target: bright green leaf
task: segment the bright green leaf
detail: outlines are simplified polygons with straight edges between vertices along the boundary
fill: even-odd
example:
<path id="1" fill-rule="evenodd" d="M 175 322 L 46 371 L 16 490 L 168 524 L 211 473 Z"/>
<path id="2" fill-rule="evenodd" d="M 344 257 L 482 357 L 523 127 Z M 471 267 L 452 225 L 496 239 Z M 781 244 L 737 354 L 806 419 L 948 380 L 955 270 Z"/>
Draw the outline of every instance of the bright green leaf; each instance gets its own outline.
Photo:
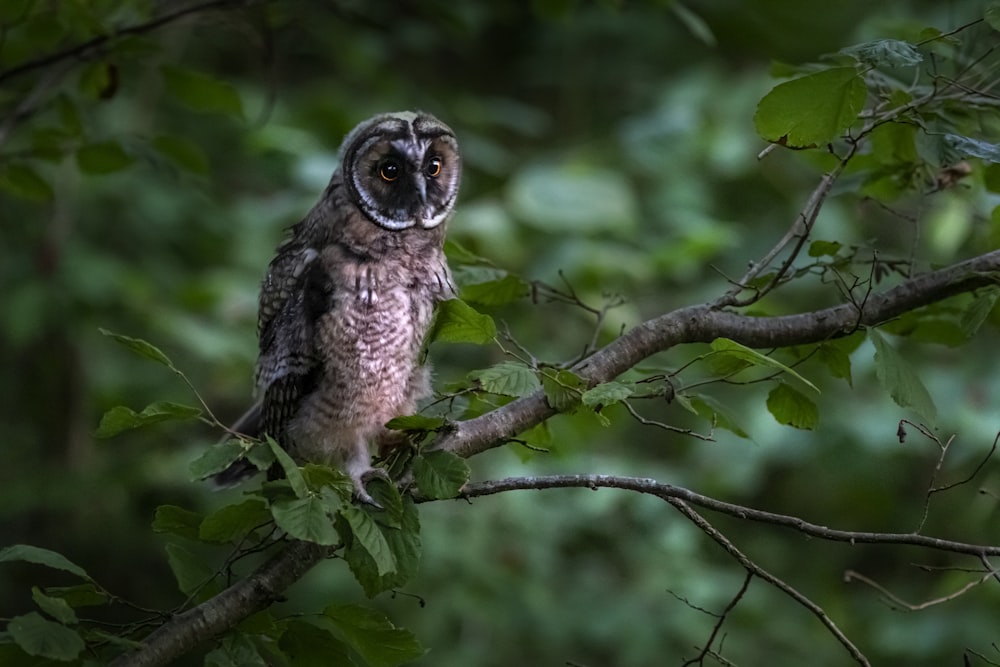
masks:
<path id="1" fill-rule="evenodd" d="M 579 376 L 568 370 L 546 369 L 542 375 L 542 383 L 548 403 L 554 409 L 561 412 L 569 411 L 580 403 L 581 396 L 586 387 L 586 382 Z"/>
<path id="2" fill-rule="evenodd" d="M 29 545 L 18 544 L 3 548 L 0 552 L 0 562 L 11 562 L 20 561 L 43 565 L 55 569 L 66 571 L 85 579 L 91 579 L 85 570 L 69 560 L 64 556 L 54 551 Z"/>
<path id="3" fill-rule="evenodd" d="M 583 393 L 581 397 L 581 401 L 585 406 L 599 410 L 601 407 L 611 405 L 623 401 L 634 393 L 634 387 L 629 384 L 615 381 L 599 384 Z"/>
<path id="4" fill-rule="evenodd" d="M 812 430 L 817 427 L 819 416 L 818 408 L 812 400 L 802 393 L 785 383 L 778 383 L 768 395 L 766 403 L 768 410 L 779 423 L 802 429 Z"/>
<path id="5" fill-rule="evenodd" d="M 241 503 L 225 506 L 208 515 L 199 525 L 197 535 L 199 539 L 211 542 L 239 542 L 256 529 L 270 520 L 271 515 L 264 502 L 258 499 L 249 499 Z"/>
<path id="6" fill-rule="evenodd" d="M 83 146 L 76 151 L 76 161 L 79 168 L 84 172 L 92 174 L 106 174 L 116 172 L 126 168 L 134 162 L 133 158 L 125 152 L 117 142 L 107 141 Z"/>
<path id="7" fill-rule="evenodd" d="M 349 506 L 341 513 L 349 525 L 353 538 L 371 557 L 376 567 L 377 575 L 381 577 L 396 572 L 396 562 L 390 547 L 377 523 L 367 512 L 355 506 Z"/>
<path id="8" fill-rule="evenodd" d="M 421 492 L 428 497 L 434 499 L 443 499 L 456 497 L 469 478 L 470 470 L 465 460 L 453 453 L 441 450 L 427 451 L 413 460 L 413 472 L 416 483 Z"/>
<path id="9" fill-rule="evenodd" d="M 395 563 L 395 572 L 384 576 L 378 576 L 378 567 L 369 552 L 353 536 L 350 526 L 342 514 L 337 519 L 337 528 L 347 545 L 344 555 L 352 573 L 361 585 L 369 598 L 382 592 L 402 586 L 416 574 L 419 568 L 421 552 L 420 527 L 416 506 L 411 497 L 399 498 L 394 486 L 374 479 L 368 487 L 376 499 L 387 511 L 373 511 L 372 515 L 377 523 L 387 523 L 383 515 L 398 511 L 398 529 L 386 528 L 381 530 Z M 396 499 L 390 497 L 395 492 Z"/>
<path id="10" fill-rule="evenodd" d="M 423 655 L 425 651 L 413 634 L 405 629 L 397 628 L 380 612 L 355 605 L 331 605 L 322 612 L 331 622 L 339 636 L 353 649 L 358 652 L 371 667 L 395 667 L 411 661 Z"/>
<path id="11" fill-rule="evenodd" d="M 338 537 L 332 523 L 332 519 L 327 512 L 327 506 L 320 497 L 313 495 L 279 500 L 273 503 L 271 507 L 271 512 L 277 525 L 291 537 L 297 539 L 324 545 L 332 545 L 337 543 Z"/>
<path id="12" fill-rule="evenodd" d="M 189 473 L 192 481 L 205 479 L 228 468 L 233 463 L 242 457 L 244 453 L 244 448 L 239 440 L 232 439 L 212 446 L 201 456 L 189 464 Z"/>
<path id="13" fill-rule="evenodd" d="M 972 338 L 991 313 L 1000 295 L 1000 288 L 990 287 L 976 292 L 973 302 L 962 314 L 960 321 L 961 330 L 966 338 Z"/>
<path id="14" fill-rule="evenodd" d="M 267 436 L 266 440 L 277 461 L 283 470 L 288 481 L 297 497 L 302 498 L 306 498 L 309 492 L 308 488 L 302 475 L 300 468 L 281 446 L 271 437 Z"/>
<path id="15" fill-rule="evenodd" d="M 7 626 L 7 631 L 21 649 L 29 655 L 61 661 L 75 660 L 85 646 L 79 634 L 64 625 L 47 620 L 35 611 L 11 619 Z"/>
<path id="16" fill-rule="evenodd" d="M 841 67 L 825 70 L 780 84 L 770 91 L 760 102 L 754 117 L 754 122 L 758 133 L 766 140 L 795 148 L 804 148 L 827 143 L 835 138 L 852 125 L 863 108 L 866 100 L 867 90 L 863 79 L 853 67 Z"/>
<path id="17" fill-rule="evenodd" d="M 155 138 L 152 142 L 153 147 L 172 162 L 183 169 L 196 174 L 207 174 L 209 170 L 209 162 L 204 152 L 198 144 L 184 137 L 162 135 Z"/>
<path id="18" fill-rule="evenodd" d="M 811 243 L 808 250 L 808 255 L 811 257 L 834 256 L 838 253 L 842 246 L 840 242 L 832 241 L 834 242 L 818 240 Z"/>
<path id="19" fill-rule="evenodd" d="M 912 409 L 929 422 L 934 422 L 936 415 L 936 409 L 929 393 L 917 374 L 892 345 L 876 329 L 869 329 L 869 335 L 875 347 L 875 363 L 877 377 L 893 399 L 900 407 Z"/>
<path id="20" fill-rule="evenodd" d="M 0 188 L 15 196 L 34 201 L 50 201 L 54 196 L 52 188 L 47 181 L 40 176 L 34 169 L 22 164 L 7 164 L 0 172 Z"/>
<path id="21" fill-rule="evenodd" d="M 189 108 L 198 112 L 221 113 L 243 118 L 243 107 L 239 93 L 232 85 L 215 79 L 204 73 L 168 66 L 164 66 L 162 71 L 168 92 Z"/>
<path id="22" fill-rule="evenodd" d="M 98 427 L 94 433 L 95 437 L 103 439 L 112 437 L 125 431 L 167 421 L 180 421 L 192 419 L 201 415 L 201 409 L 164 401 L 147 405 L 139 414 L 126 406 L 117 406 L 104 413 Z"/>
<path id="23" fill-rule="evenodd" d="M 202 521 L 201 515 L 197 513 L 175 505 L 162 505 L 157 507 L 152 524 L 152 529 L 155 533 L 175 535 L 189 539 L 199 539 L 199 527 Z"/>
<path id="24" fill-rule="evenodd" d="M 72 625 L 78 623 L 77 615 L 65 599 L 57 597 L 51 597 L 42 592 L 38 587 L 32 587 L 32 597 L 37 606 L 44 612 L 60 623 L 67 625 Z"/>
<path id="25" fill-rule="evenodd" d="M 811 389 L 819 393 L 819 389 L 812 383 L 787 366 L 746 346 L 726 338 L 718 338 L 711 342 L 711 349 L 719 355 L 731 357 L 755 366 L 778 369 L 788 374 L 801 382 Z"/>
<path id="26" fill-rule="evenodd" d="M 100 327 L 99 332 L 103 335 L 109 337 L 139 355 L 162 364 L 176 372 L 178 371 L 171 361 L 160 349 L 144 340 L 115 333 Z"/>
<path id="27" fill-rule="evenodd" d="M 451 299 L 440 303 L 428 340 L 449 343 L 467 343 L 482 344 L 492 341 L 495 337 L 497 332 L 495 323 L 491 317 L 478 312 L 459 299 Z"/>
<path id="28" fill-rule="evenodd" d="M 471 380 L 478 381 L 484 392 L 515 397 L 522 397 L 533 393 L 540 389 L 542 385 L 535 371 L 522 363 L 513 361 L 506 361 L 489 368 L 470 372 L 468 376 Z"/>

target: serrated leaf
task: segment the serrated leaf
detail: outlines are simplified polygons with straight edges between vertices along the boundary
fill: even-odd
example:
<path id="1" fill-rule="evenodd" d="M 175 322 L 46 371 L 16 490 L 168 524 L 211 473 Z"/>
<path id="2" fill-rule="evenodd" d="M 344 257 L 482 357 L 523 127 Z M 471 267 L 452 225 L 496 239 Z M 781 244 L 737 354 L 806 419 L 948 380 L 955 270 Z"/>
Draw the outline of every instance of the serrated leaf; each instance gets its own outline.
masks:
<path id="1" fill-rule="evenodd" d="M 470 477 L 470 470 L 465 460 L 453 453 L 441 450 L 437 450 L 424 453 L 413 460 L 413 473 L 417 486 L 423 494 L 432 499 L 440 499 L 453 498 L 457 496 Z"/>
<path id="2" fill-rule="evenodd" d="M 785 383 L 779 383 L 769 393 L 766 403 L 768 409 L 777 422 L 800 429 L 813 430 L 817 426 L 819 417 L 818 408 L 812 400 L 797 390 Z"/>
<path id="3" fill-rule="evenodd" d="M 808 250 L 808 255 L 811 257 L 834 256 L 838 253 L 842 246 L 840 242 L 832 241 L 834 242 L 818 240 L 811 243 Z"/>
<path id="4" fill-rule="evenodd" d="M 332 627 L 325 629 L 303 620 L 291 620 L 282 634 L 278 645 L 294 667 L 324 667 L 337 666 L 354 667 L 355 663 L 351 658 L 347 645 L 333 636 Z"/>
<path id="5" fill-rule="evenodd" d="M 341 513 L 349 525 L 354 540 L 368 553 L 375 565 L 377 574 L 379 578 L 396 572 L 396 562 L 389 545 L 375 520 L 366 512 L 355 506 L 345 508 Z"/>
<path id="6" fill-rule="evenodd" d="M 270 520 L 271 514 L 263 501 L 258 499 L 250 499 L 241 503 L 222 507 L 206 517 L 201 522 L 197 530 L 197 537 L 202 540 L 212 542 L 239 542 L 256 529 Z"/>
<path id="7" fill-rule="evenodd" d="M 914 45 L 904 41 L 892 39 L 881 39 L 864 43 L 841 49 L 840 53 L 856 58 L 860 63 L 870 66 L 901 67 L 917 65 L 923 61 L 923 56 Z"/>
<path id="8" fill-rule="evenodd" d="M 12 618 L 7 626 L 7 631 L 21 649 L 29 655 L 63 661 L 75 660 L 86 646 L 79 634 L 61 624 L 49 621 L 36 612 L 30 613 Z"/>
<path id="9" fill-rule="evenodd" d="M 599 384 L 583 393 L 581 397 L 582 403 L 586 406 L 597 409 L 598 408 L 620 402 L 632 395 L 634 391 L 634 387 L 629 384 L 615 381 Z"/>
<path id="10" fill-rule="evenodd" d="M 1000 31 L 1000 3 L 994 2 L 986 8 L 984 15 L 985 22 L 992 28 L 997 31 Z"/>
<path id="11" fill-rule="evenodd" d="M 158 423 L 169 421 L 182 421 L 197 418 L 203 413 L 197 408 L 165 401 L 160 401 L 146 406 L 141 412 L 137 412 L 125 406 L 116 406 L 104 413 L 98 427 L 94 433 L 94 437 L 104 439 L 112 437 L 126 431 Z"/>
<path id="12" fill-rule="evenodd" d="M 47 181 L 40 176 L 35 170 L 22 164 L 8 164 L 0 172 L 0 188 L 17 197 L 34 201 L 50 201 L 54 195 L 52 188 Z"/>
<path id="13" fill-rule="evenodd" d="M 57 597 L 51 597 L 42 592 L 38 587 L 32 587 L 32 597 L 39 609 L 64 625 L 72 625 L 78 623 L 77 617 L 73 609 L 64 599 Z"/>
<path id="14" fill-rule="evenodd" d="M 271 450 L 277 461 L 283 470 L 288 481 L 297 497 L 304 498 L 309 495 L 309 491 L 301 472 L 300 468 L 288 454 L 271 436 L 267 436 L 266 440 Z"/>
<path id="15" fill-rule="evenodd" d="M 729 431 L 742 438 L 749 438 L 748 434 L 735 420 L 728 409 L 713 398 L 708 396 L 694 395 L 685 396 L 678 394 L 674 399 L 682 404 L 685 400 L 691 411 L 707 420 L 715 426 Z"/>
<path id="16" fill-rule="evenodd" d="M 241 98 L 235 87 L 230 84 L 216 79 L 204 73 L 165 65 L 162 70 L 167 91 L 190 109 L 201 112 L 229 114 L 243 119 L 243 110 Z"/>
<path id="17" fill-rule="evenodd" d="M 277 525 L 291 537 L 301 540 L 323 545 L 332 545 L 338 543 L 338 536 L 332 524 L 332 519 L 327 512 L 327 506 L 321 498 L 315 495 L 278 500 L 271 505 L 271 513 Z"/>
<path id="18" fill-rule="evenodd" d="M 492 341 L 496 335 L 496 325 L 490 316 L 480 313 L 459 299 L 450 299 L 441 303 L 438 308 L 432 329 L 427 340 L 451 343 L 467 343 L 482 344 Z"/>
<path id="19" fill-rule="evenodd" d="M 801 382 L 811 389 L 819 393 L 819 389 L 811 382 L 786 365 L 741 344 L 726 338 L 716 338 L 710 345 L 711 349 L 718 354 L 731 357 L 748 363 L 754 366 L 772 368 L 783 371 Z"/>
<path id="20" fill-rule="evenodd" d="M 309 490 L 320 492 L 327 488 L 336 493 L 339 499 L 346 502 L 351 500 L 354 490 L 353 483 L 349 476 L 339 470 L 323 464 L 308 463 L 301 468 L 303 478 Z"/>
<path id="21" fill-rule="evenodd" d="M 197 513 L 175 505 L 161 505 L 156 508 L 152 525 L 152 529 L 155 533 L 164 534 L 171 534 L 190 539 L 197 540 L 199 536 L 199 527 L 202 521 L 202 516 Z"/>
<path id="22" fill-rule="evenodd" d="M 387 429 L 395 430 L 433 431 L 441 428 L 445 423 L 445 418 L 418 414 L 395 417 L 385 424 Z"/>
<path id="23" fill-rule="evenodd" d="M 978 158 L 994 163 L 1000 163 L 1000 144 L 996 144 L 973 138 L 955 134 L 944 134 L 944 141 L 952 150 L 964 156 Z"/>
<path id="24" fill-rule="evenodd" d="M 244 448 L 239 440 L 232 439 L 212 446 L 201 456 L 189 464 L 189 473 L 192 481 L 205 479 L 228 468 L 233 463 L 244 455 Z"/>
<path id="25" fill-rule="evenodd" d="M 875 363 L 877 377 L 893 399 L 900 407 L 912 409 L 929 422 L 933 422 L 936 416 L 936 409 L 928 391 L 912 368 L 891 344 L 876 329 L 869 329 L 869 335 L 875 347 Z"/>
<path id="26" fill-rule="evenodd" d="M 43 590 L 50 596 L 65 600 L 70 607 L 76 607 L 99 606 L 107 604 L 111 601 L 107 593 L 100 590 L 92 583 L 87 583 L 74 586 L 62 587 L 47 587 Z"/>
<path id="27" fill-rule="evenodd" d="M 204 152 L 198 144 L 184 137 L 163 135 L 157 137 L 152 141 L 152 145 L 158 152 L 183 169 L 196 174 L 207 174 L 209 170 L 209 162 Z"/>
<path id="28" fill-rule="evenodd" d="M 965 338 L 972 338 L 991 313 L 1000 295 L 1000 289 L 992 287 L 976 292 L 972 303 L 962 314 L 960 320 L 960 326 Z"/>
<path id="29" fill-rule="evenodd" d="M 193 594 L 209 581 L 215 575 L 203 559 L 187 548 L 175 543 L 165 545 L 168 563 L 174 575 L 180 591 L 187 595 Z"/>
<path id="30" fill-rule="evenodd" d="M 569 370 L 561 370 L 547 369 L 542 374 L 542 383 L 548 403 L 554 409 L 561 412 L 567 411 L 580 404 L 581 396 L 586 387 L 586 382 L 581 378 Z"/>
<path id="31" fill-rule="evenodd" d="M 816 354 L 817 360 L 826 365 L 829 369 L 834 377 L 845 379 L 850 386 L 853 386 L 851 368 L 850 356 L 842 347 L 832 344 L 824 343 L 819 345 Z"/>
<path id="32" fill-rule="evenodd" d="M 103 335 L 109 337 L 139 355 L 162 364 L 176 372 L 178 371 L 170 359 L 157 347 L 144 340 L 115 333 L 103 328 L 99 328 L 99 332 Z"/>
<path id="33" fill-rule="evenodd" d="M 81 171 L 92 174 L 101 175 L 120 171 L 130 166 L 135 161 L 117 142 L 107 141 L 85 145 L 76 151 L 76 162 Z"/>
<path id="34" fill-rule="evenodd" d="M 827 143 L 837 137 L 855 121 L 863 108 L 867 97 L 867 89 L 863 79 L 853 67 L 838 67 L 811 74 L 780 84 L 770 91 L 759 103 L 753 120 L 758 134 L 766 140 L 793 148 L 804 148 Z"/>
<path id="35" fill-rule="evenodd" d="M 413 634 L 405 629 L 396 628 L 384 615 L 375 610 L 353 605 L 331 605 L 324 610 L 324 616 L 329 619 L 338 635 L 372 667 L 396 667 L 421 656 L 426 652 Z"/>
<path id="36" fill-rule="evenodd" d="M 494 306 L 510 303 L 528 295 L 530 291 L 529 284 L 517 276 L 507 275 L 496 280 L 480 283 L 463 285 L 460 289 L 460 296 L 464 301 L 483 305 Z"/>
<path id="37" fill-rule="evenodd" d="M 377 567 L 371 555 L 353 536 L 350 526 L 342 514 L 337 517 L 337 528 L 347 545 L 344 555 L 352 573 L 370 598 L 382 592 L 402 586 L 416 574 L 419 568 L 421 549 L 419 517 L 412 497 L 396 498 L 399 512 L 398 529 L 382 527 L 382 533 L 395 560 L 395 572 L 384 576 L 378 576 Z M 388 495 L 391 485 L 374 480 L 369 487 L 376 500 L 389 510 L 393 509 Z M 384 513 L 374 512 L 376 517 Z M 376 522 L 385 520 L 377 517 Z"/>
<path id="38" fill-rule="evenodd" d="M 85 579 L 90 580 L 89 576 L 84 569 L 72 562 L 63 555 L 51 550 L 23 544 L 18 544 L 3 548 L 0 552 L 0 562 L 13 562 L 20 561 L 33 563 L 68 572 Z"/>
<path id="39" fill-rule="evenodd" d="M 478 382 L 483 390 L 489 393 L 515 397 L 521 397 L 529 395 L 541 388 L 542 384 L 534 370 L 520 362 L 506 361 L 486 369 L 470 372 L 467 377 Z"/>

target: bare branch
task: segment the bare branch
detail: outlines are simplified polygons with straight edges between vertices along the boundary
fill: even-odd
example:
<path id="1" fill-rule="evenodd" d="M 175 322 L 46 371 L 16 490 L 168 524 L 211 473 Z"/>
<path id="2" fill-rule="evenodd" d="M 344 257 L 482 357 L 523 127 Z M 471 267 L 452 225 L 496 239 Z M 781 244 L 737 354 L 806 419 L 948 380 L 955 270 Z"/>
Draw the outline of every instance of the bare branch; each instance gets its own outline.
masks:
<path id="1" fill-rule="evenodd" d="M 859 581 L 877 590 L 885 599 L 889 603 L 897 608 L 908 611 L 918 611 L 946 602 L 956 599 L 973 588 L 998 575 L 998 570 L 990 570 L 978 579 L 971 581 L 952 593 L 917 604 L 908 603 L 889 591 L 873 580 L 853 570 L 847 570 L 844 574 L 844 582 Z"/>

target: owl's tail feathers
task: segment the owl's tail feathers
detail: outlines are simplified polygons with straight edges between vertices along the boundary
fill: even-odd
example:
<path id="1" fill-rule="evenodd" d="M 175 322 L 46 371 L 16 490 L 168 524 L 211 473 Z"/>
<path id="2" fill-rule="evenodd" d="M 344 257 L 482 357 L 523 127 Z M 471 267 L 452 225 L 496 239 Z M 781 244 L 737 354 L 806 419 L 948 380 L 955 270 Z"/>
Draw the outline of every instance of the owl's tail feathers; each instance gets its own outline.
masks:
<path id="1" fill-rule="evenodd" d="M 213 486 L 219 489 L 233 487 L 260 472 L 256 466 L 246 459 L 239 459 L 224 470 L 211 477 Z M 230 431 L 252 437 L 260 437 L 262 422 L 262 402 L 258 401 L 248 410 L 230 427 Z M 232 436 L 227 434 L 224 439 L 228 439 Z"/>

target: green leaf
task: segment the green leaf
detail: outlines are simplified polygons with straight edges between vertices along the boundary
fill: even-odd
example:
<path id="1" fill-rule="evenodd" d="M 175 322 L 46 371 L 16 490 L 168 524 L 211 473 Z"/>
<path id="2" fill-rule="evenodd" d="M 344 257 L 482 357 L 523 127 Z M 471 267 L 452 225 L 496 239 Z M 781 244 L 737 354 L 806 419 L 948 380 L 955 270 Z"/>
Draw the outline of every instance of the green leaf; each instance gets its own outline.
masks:
<path id="1" fill-rule="evenodd" d="M 90 580 L 89 576 L 84 569 L 69 560 L 64 556 L 54 551 L 29 545 L 18 544 L 3 548 L 0 552 L 0 562 L 9 562 L 20 561 L 33 563 L 68 572 L 85 579 Z"/>
<path id="2" fill-rule="evenodd" d="M 760 367 L 772 368 L 783 371 L 801 382 L 811 389 L 819 393 L 819 389 L 812 383 L 787 366 L 771 358 L 741 344 L 726 338 L 717 338 L 709 345 L 714 352 L 724 357 L 728 357 Z"/>
<path id="3" fill-rule="evenodd" d="M 190 550 L 178 544 L 170 543 L 165 546 L 168 563 L 175 577 L 180 591 L 187 595 L 191 595 L 200 589 L 214 576 L 214 572 L 210 569 L 203 559 Z"/>
<path id="4" fill-rule="evenodd" d="M 541 388 L 542 384 L 534 370 L 520 362 L 506 361 L 486 369 L 474 371 L 468 374 L 469 379 L 478 381 L 484 392 L 515 397 L 522 397 L 534 393 Z"/>
<path id="5" fill-rule="evenodd" d="M 1000 193 L 1000 164 L 988 164 L 983 171 L 984 186 L 989 192 L 996 193 Z"/>
<path id="6" fill-rule="evenodd" d="M 826 365 L 834 377 L 845 379 L 849 386 L 853 386 L 852 378 L 850 357 L 843 347 L 835 344 L 827 343 L 823 343 L 818 346 L 816 354 L 817 360 Z"/>
<path id="7" fill-rule="evenodd" d="M 21 649 L 30 655 L 61 661 L 70 661 L 76 659 L 83 650 L 85 645 L 79 634 L 63 625 L 46 619 L 36 612 L 32 612 L 11 619 L 7 626 L 7 631 Z"/>
<path id="8" fill-rule="evenodd" d="M 936 409 L 929 393 L 915 372 L 892 345 L 875 329 L 870 329 L 869 334 L 876 350 L 874 357 L 877 377 L 893 399 L 900 407 L 912 409 L 929 422 L 934 422 L 936 415 Z"/>
<path id="9" fill-rule="evenodd" d="M 842 246 L 841 242 L 832 241 L 834 242 L 818 240 L 811 243 L 808 250 L 809 257 L 836 256 Z"/>
<path id="10" fill-rule="evenodd" d="M 297 497 L 302 498 L 306 498 L 309 494 L 309 490 L 299 467 L 287 453 L 271 436 L 267 436 L 266 440 L 277 461 L 284 471 L 287 479 Z"/>
<path id="11" fill-rule="evenodd" d="M 420 525 L 416 506 L 411 497 L 400 498 L 392 485 L 374 479 L 369 488 L 376 500 L 386 508 L 387 512 L 372 511 L 376 523 L 385 523 L 386 519 L 381 516 L 398 510 L 398 528 L 380 528 L 394 560 L 396 572 L 382 576 L 378 576 L 378 567 L 367 549 L 356 540 L 346 519 L 342 514 L 337 519 L 337 529 L 346 544 L 344 556 L 352 572 L 369 598 L 381 592 L 402 586 L 416 574 L 419 568 L 421 552 Z M 395 507 L 391 497 L 395 493 Z"/>
<path id="12" fill-rule="evenodd" d="M 197 537 L 202 540 L 212 542 L 239 542 L 257 528 L 269 522 L 271 514 L 264 502 L 258 499 L 249 499 L 241 503 L 224 506 L 206 517 L 200 524 L 197 531 Z"/>
<path id="13" fill-rule="evenodd" d="M 355 605 L 331 605 L 324 610 L 324 616 L 330 620 L 338 635 L 372 667 L 396 667 L 419 657 L 426 652 L 412 633 L 404 629 L 397 628 L 380 612 Z"/>
<path id="14" fill-rule="evenodd" d="M 416 483 L 421 492 L 428 497 L 434 499 L 443 499 L 456 497 L 470 477 L 470 470 L 465 460 L 453 453 L 441 450 L 427 451 L 413 460 L 413 472 Z"/>
<path id="15" fill-rule="evenodd" d="M 115 333 L 99 327 L 99 332 L 103 335 L 109 337 L 139 355 L 162 364 L 176 372 L 178 371 L 171 361 L 160 349 L 144 340 Z"/>
<path id="16" fill-rule="evenodd" d="M 313 491 L 320 491 L 327 488 L 335 492 L 340 499 L 346 502 L 350 502 L 354 492 L 353 481 L 343 472 L 328 465 L 309 463 L 301 468 L 303 478 L 308 488 Z"/>
<path id="17" fill-rule="evenodd" d="M 634 388 L 632 385 L 615 381 L 599 384 L 583 393 L 581 399 L 583 405 L 599 411 L 602 407 L 623 401 L 634 393 Z"/>
<path id="18" fill-rule="evenodd" d="M 189 464 L 189 473 L 192 481 L 205 479 L 228 468 L 233 463 L 242 457 L 245 451 L 243 446 L 239 440 L 232 439 L 212 446 L 201 456 Z"/>
<path id="19" fill-rule="evenodd" d="M 914 45 L 908 42 L 892 39 L 880 39 L 874 41 L 843 48 L 840 53 L 853 57 L 863 64 L 869 66 L 902 67 L 917 65 L 923 61 L 923 56 Z"/>
<path id="20" fill-rule="evenodd" d="M 315 495 L 277 500 L 271 505 L 271 512 L 278 527 L 285 531 L 290 537 L 322 545 L 332 545 L 338 543 L 338 536 L 333 526 L 332 519 L 327 512 L 327 506 L 319 496 Z"/>
<path id="21" fill-rule="evenodd" d="M 126 406 L 116 406 L 104 413 L 98 427 L 94 433 L 94 437 L 104 439 L 112 437 L 126 431 L 158 423 L 169 421 L 182 421 L 199 417 L 203 413 L 200 409 L 170 402 L 162 401 L 147 405 L 139 414 Z"/>
<path id="22" fill-rule="evenodd" d="M 794 148 L 804 148 L 827 143 L 837 137 L 856 120 L 866 101 L 867 90 L 863 79 L 853 67 L 840 67 L 822 71 L 780 84 L 770 91 L 760 102 L 754 117 L 754 121 L 758 134 L 766 140 Z"/>
<path id="23" fill-rule="evenodd" d="M 269 663 L 263 659 L 257 649 L 253 640 L 244 633 L 236 632 L 231 632 L 222 639 L 218 646 L 206 655 L 203 662 L 203 667 L 268 667 Z"/>
<path id="24" fill-rule="evenodd" d="M 1000 163 L 1000 144 L 996 144 L 973 138 L 950 133 L 944 135 L 944 141 L 952 150 L 964 156 L 979 158 L 994 163 Z"/>
<path id="25" fill-rule="evenodd" d="M 1000 288 L 990 287 L 976 293 L 972 303 L 961 315 L 960 326 L 965 338 L 972 338 L 991 313 L 1000 294 Z"/>
<path id="26" fill-rule="evenodd" d="M 77 617 L 73 609 L 64 599 L 57 597 L 51 597 L 42 592 L 38 587 L 32 587 L 32 597 L 37 606 L 44 612 L 60 623 L 67 625 L 72 625 L 78 623 Z"/>
<path id="27" fill-rule="evenodd" d="M 242 102 L 239 94 L 233 86 L 203 73 L 165 65 L 162 70 L 167 91 L 190 109 L 201 112 L 228 114 L 242 119 L 244 116 Z"/>
<path id="28" fill-rule="evenodd" d="M 171 534 L 190 539 L 197 540 L 199 536 L 199 527 L 202 521 L 201 515 L 197 513 L 175 505 L 162 505 L 157 507 L 152 524 L 152 529 L 155 533 L 164 534 Z"/>
<path id="29" fill-rule="evenodd" d="M 435 417 L 418 414 L 395 417 L 385 424 L 387 429 L 396 430 L 433 431 L 441 428 L 445 424 L 446 420 L 442 417 Z"/>
<path id="30" fill-rule="evenodd" d="M 570 410 L 580 404 L 581 396 L 586 387 L 586 382 L 577 375 L 568 370 L 562 370 L 546 369 L 542 375 L 542 384 L 546 395 L 547 401 L 552 408 L 558 411 L 563 412 Z"/>
<path id="31" fill-rule="evenodd" d="M 1000 31 L 1000 3 L 996 2 L 992 2 L 986 9 L 984 15 L 985 22 L 992 28 L 997 31 Z"/>
<path id="32" fill-rule="evenodd" d="M 797 428 L 811 430 L 815 429 L 818 423 L 819 414 L 817 405 L 808 397 L 785 383 L 780 382 L 772 389 L 767 398 L 766 404 L 769 411 L 777 422 Z"/>
<path id="33" fill-rule="evenodd" d="M 45 588 L 45 593 L 52 597 L 56 597 L 65 600 L 69 606 L 76 608 L 76 607 L 99 606 L 108 604 L 111 600 L 107 593 L 100 590 L 92 583 L 85 583 L 74 586 L 62 587 L 49 587 Z"/>
<path id="34" fill-rule="evenodd" d="M 465 301 L 482 305 L 493 306 L 505 304 L 515 301 L 528 295 L 530 291 L 529 285 L 521 278 L 509 274 L 496 280 L 474 284 L 463 285 L 459 290 L 461 298 Z"/>
<path id="35" fill-rule="evenodd" d="M 459 299 L 451 299 L 443 302 L 439 305 L 433 326 L 429 336 L 428 340 L 449 343 L 467 343 L 482 344 L 492 341 L 496 335 L 496 325 L 491 317 L 478 312 Z"/>
<path id="36" fill-rule="evenodd" d="M 296 667 L 328 667 L 333 666 L 354 667 L 355 663 L 351 658 L 347 645 L 334 637 L 332 633 L 332 626 L 328 628 L 321 628 L 312 623 L 300 620 L 290 620 L 279 642 L 279 647 L 288 658 L 290 664 Z"/>
<path id="37" fill-rule="evenodd" d="M 690 411 L 713 424 L 713 427 L 718 427 L 729 431 L 742 438 L 749 438 L 748 434 L 735 420 L 729 410 L 715 399 L 710 396 L 677 394 L 674 400 Z"/>
<path id="38" fill-rule="evenodd" d="M 390 547 L 377 523 L 367 512 L 355 506 L 349 506 L 341 513 L 349 525 L 354 540 L 368 553 L 375 565 L 378 577 L 382 577 L 396 572 L 396 562 Z"/>
<path id="39" fill-rule="evenodd" d="M 209 170 L 209 162 L 204 152 L 198 144 L 184 137 L 163 135 L 157 137 L 152 141 L 152 145 L 157 151 L 179 167 L 195 174 L 207 174 Z"/>
<path id="40" fill-rule="evenodd" d="M 54 194 L 50 184 L 33 169 L 23 164 L 7 164 L 0 172 L 0 188 L 13 195 L 25 199 L 42 202 L 52 200 Z"/>
<path id="41" fill-rule="evenodd" d="M 123 170 L 133 163 L 133 158 L 125 152 L 117 142 L 107 141 L 85 145 L 76 151 L 76 162 L 81 171 L 92 174 L 107 174 Z"/>

